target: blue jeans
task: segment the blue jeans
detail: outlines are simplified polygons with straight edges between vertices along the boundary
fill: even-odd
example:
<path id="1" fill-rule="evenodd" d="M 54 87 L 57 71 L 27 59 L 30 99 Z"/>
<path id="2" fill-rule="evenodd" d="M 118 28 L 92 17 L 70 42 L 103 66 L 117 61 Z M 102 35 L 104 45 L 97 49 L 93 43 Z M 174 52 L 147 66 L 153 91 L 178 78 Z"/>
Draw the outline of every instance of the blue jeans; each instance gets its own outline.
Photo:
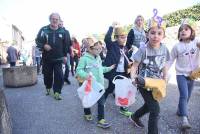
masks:
<path id="1" fill-rule="evenodd" d="M 189 78 L 183 75 L 177 75 L 176 78 L 177 78 L 177 82 L 180 95 L 179 99 L 178 110 L 179 113 L 177 113 L 181 116 L 188 116 L 188 110 L 187 106 L 192 92 L 194 85 L 194 81 L 189 79 Z"/>
<path id="2" fill-rule="evenodd" d="M 35 63 L 37 66 L 37 73 L 41 72 L 40 71 L 40 68 L 41 64 L 40 66 L 41 58 L 39 57 L 35 57 L 35 62 L 37 63 Z"/>
<path id="3" fill-rule="evenodd" d="M 97 104 L 98 102 L 98 121 L 101 121 L 99 120 L 104 119 L 104 111 L 105 99 L 104 95 L 98 100 Z M 84 114 L 87 115 L 91 114 L 91 112 L 90 108 L 84 108 Z"/>

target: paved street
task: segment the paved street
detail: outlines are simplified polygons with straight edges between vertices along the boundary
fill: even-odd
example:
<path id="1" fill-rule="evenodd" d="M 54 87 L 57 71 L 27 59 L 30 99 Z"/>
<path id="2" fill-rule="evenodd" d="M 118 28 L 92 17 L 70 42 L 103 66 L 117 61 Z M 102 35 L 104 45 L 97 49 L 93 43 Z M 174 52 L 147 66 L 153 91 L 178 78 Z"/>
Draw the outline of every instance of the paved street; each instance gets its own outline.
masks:
<path id="1" fill-rule="evenodd" d="M 96 127 L 96 123 L 97 119 L 91 122 L 88 122 L 83 119 L 83 110 L 81 106 L 81 103 L 77 95 L 76 90 L 78 86 L 76 81 L 74 78 L 70 77 L 72 83 L 70 86 L 65 84 L 62 93 L 63 100 L 59 101 L 55 101 L 51 96 L 46 96 L 45 93 L 42 77 L 42 75 L 39 75 L 37 84 L 33 86 L 20 88 L 4 88 L 11 116 L 13 128 L 13 134 L 145 134 L 147 130 L 147 116 L 144 116 L 142 119 L 145 125 L 145 129 L 141 129 L 135 128 L 131 122 L 127 118 L 123 116 L 119 113 L 119 109 L 114 103 L 114 98 L 110 95 L 107 101 L 105 108 L 106 118 L 111 124 L 112 122 L 112 127 L 106 130 Z M 160 103 L 161 109 L 159 125 L 161 134 L 180 134 L 179 126 L 180 128 L 180 118 L 175 115 L 177 107 L 178 99 L 178 91 L 175 85 L 169 85 L 167 92 L 167 97 Z M 191 134 L 200 134 L 200 118 L 199 114 L 200 108 L 200 84 L 196 84 L 189 106 L 189 119 L 193 128 L 190 131 Z M 141 97 L 142 96 L 138 95 L 136 103 L 130 107 L 130 110 L 134 112 L 136 110 L 141 106 L 143 102 Z M 96 116 L 96 105 L 91 109 L 95 118 Z M 2 86 L 2 77 L 1 80 L 0 86 Z"/>

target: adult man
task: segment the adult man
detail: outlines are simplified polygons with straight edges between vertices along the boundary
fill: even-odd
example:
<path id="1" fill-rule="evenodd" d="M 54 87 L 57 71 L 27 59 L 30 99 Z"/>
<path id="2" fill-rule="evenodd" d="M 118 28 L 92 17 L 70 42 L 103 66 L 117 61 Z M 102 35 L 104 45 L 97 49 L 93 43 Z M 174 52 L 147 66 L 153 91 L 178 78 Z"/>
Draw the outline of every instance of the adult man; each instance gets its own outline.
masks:
<path id="1" fill-rule="evenodd" d="M 7 58 L 8 63 L 9 61 L 10 67 L 12 67 L 16 66 L 16 62 L 18 58 L 18 55 L 17 50 L 13 45 L 15 44 L 12 44 L 12 45 L 8 47 L 7 52 L 8 55 Z"/>
<path id="2" fill-rule="evenodd" d="M 54 97 L 57 101 L 62 99 L 60 95 L 63 84 L 63 77 L 62 62 L 66 63 L 67 57 L 66 58 L 68 50 L 69 52 L 68 46 L 71 44 L 70 35 L 68 31 L 63 29 L 59 27 L 60 17 L 61 16 L 57 13 L 53 13 L 49 16 L 50 24 L 41 28 L 37 36 L 36 41 L 37 47 L 41 49 L 42 51 L 43 69 L 44 79 L 44 83 L 46 87 L 47 94 L 48 96 L 53 85 Z"/>

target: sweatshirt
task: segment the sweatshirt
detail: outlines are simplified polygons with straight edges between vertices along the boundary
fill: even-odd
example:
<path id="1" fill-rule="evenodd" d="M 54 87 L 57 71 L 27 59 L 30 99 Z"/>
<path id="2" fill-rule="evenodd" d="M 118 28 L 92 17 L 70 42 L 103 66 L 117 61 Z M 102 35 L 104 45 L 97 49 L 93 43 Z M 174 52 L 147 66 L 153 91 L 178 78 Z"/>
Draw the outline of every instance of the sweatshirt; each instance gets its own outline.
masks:
<path id="1" fill-rule="evenodd" d="M 197 40 L 193 40 L 188 43 L 180 42 L 175 45 L 172 49 L 171 54 L 171 56 L 170 60 L 168 64 L 168 67 L 169 69 L 176 59 L 175 67 L 176 73 L 176 75 L 180 75 L 189 76 L 191 72 L 192 71 L 197 68 L 199 67 L 200 59 L 200 50 L 197 46 Z"/>

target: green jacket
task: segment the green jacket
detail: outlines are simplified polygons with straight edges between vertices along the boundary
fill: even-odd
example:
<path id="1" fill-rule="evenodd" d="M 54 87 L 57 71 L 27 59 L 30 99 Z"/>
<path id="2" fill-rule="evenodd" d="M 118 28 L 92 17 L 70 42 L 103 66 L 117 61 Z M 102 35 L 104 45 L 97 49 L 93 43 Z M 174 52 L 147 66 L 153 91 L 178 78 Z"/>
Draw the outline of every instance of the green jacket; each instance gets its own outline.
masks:
<path id="1" fill-rule="evenodd" d="M 85 79 L 89 76 L 89 72 L 91 72 L 94 77 L 95 77 L 96 81 L 103 85 L 104 85 L 104 77 L 103 73 L 105 73 L 110 71 L 113 69 L 110 67 L 103 67 L 102 65 L 102 61 L 100 57 L 101 56 L 97 56 L 96 58 L 92 55 L 90 53 L 86 52 L 80 59 L 78 66 L 76 70 L 76 75 L 83 79 Z"/>

